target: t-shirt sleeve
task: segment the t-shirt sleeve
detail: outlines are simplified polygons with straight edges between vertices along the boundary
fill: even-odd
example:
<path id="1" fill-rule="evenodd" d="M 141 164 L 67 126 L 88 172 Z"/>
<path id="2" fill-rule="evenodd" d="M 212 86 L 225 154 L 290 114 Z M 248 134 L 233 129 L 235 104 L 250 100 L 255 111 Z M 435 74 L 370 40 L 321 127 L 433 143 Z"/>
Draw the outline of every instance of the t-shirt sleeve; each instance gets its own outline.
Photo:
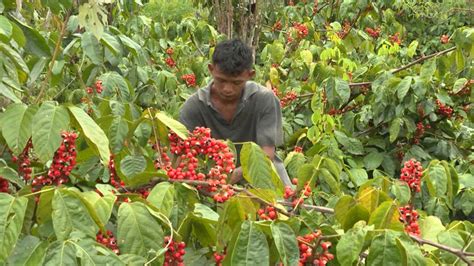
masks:
<path id="1" fill-rule="evenodd" d="M 189 98 L 183 105 L 180 110 L 179 115 L 179 121 L 186 126 L 186 127 L 189 131 L 193 131 L 196 127 L 200 125 L 200 117 L 199 108 L 198 104 L 194 98 Z"/>
<path id="2" fill-rule="evenodd" d="M 279 100 L 271 93 L 266 93 L 265 96 L 263 108 L 259 115 L 257 126 L 257 143 L 261 146 L 279 146 L 283 144 L 282 114 Z"/>

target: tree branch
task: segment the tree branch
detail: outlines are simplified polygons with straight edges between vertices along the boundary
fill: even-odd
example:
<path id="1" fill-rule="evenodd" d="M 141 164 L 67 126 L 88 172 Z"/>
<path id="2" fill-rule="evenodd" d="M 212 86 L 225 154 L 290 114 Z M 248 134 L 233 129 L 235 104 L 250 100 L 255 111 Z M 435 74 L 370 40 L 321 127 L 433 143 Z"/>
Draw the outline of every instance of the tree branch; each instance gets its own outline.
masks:
<path id="1" fill-rule="evenodd" d="M 474 265 L 474 261 L 469 259 L 468 256 L 474 256 L 474 254 L 465 252 L 461 249 L 457 249 L 444 245 L 425 239 L 412 235 L 410 235 L 411 239 L 415 240 L 416 241 L 421 245 L 425 244 L 433 246 L 451 253 L 455 255 L 471 266 Z"/>

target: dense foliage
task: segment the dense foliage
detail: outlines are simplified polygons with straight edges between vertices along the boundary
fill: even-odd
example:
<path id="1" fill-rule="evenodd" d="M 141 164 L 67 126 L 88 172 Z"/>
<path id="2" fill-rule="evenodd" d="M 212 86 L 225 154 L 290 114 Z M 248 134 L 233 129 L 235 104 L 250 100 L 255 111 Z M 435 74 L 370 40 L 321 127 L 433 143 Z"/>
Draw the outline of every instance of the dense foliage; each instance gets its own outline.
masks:
<path id="1" fill-rule="evenodd" d="M 379 0 L 309 1 L 262 1 L 259 40 L 256 50 L 256 80 L 280 97 L 284 118 L 285 144 L 278 150 L 295 185 L 284 188 L 270 160 L 255 143 L 243 143 L 240 160 L 247 186 L 227 184 L 235 165 L 235 143 L 214 139 L 206 128 L 196 128 L 192 133 L 175 120 L 180 106 L 195 90 L 211 81 L 206 68 L 216 42 L 227 38 L 217 31 L 219 21 L 214 15 L 216 1 L 63 0 L 19 1 L 0 0 L 0 265 L 96 265 L 280 265 L 398 265 L 473 264 L 474 253 L 473 228 L 474 212 L 474 110 L 474 26 L 468 1 Z"/>

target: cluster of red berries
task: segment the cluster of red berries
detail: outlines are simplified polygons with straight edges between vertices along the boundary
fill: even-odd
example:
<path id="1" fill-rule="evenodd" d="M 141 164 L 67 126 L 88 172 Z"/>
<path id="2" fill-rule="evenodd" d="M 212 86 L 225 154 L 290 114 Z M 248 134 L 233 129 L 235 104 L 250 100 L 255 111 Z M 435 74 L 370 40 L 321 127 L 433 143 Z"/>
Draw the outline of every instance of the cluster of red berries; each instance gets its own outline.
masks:
<path id="1" fill-rule="evenodd" d="M 374 28 L 366 27 L 365 30 L 365 32 L 371 36 L 372 38 L 377 39 L 380 35 L 381 31 L 380 27 Z"/>
<path id="2" fill-rule="evenodd" d="M 184 249 L 185 249 L 186 245 L 184 242 L 176 242 L 172 240 L 168 235 L 164 239 L 164 246 L 168 246 L 167 250 L 165 254 L 165 259 L 163 265 L 164 266 L 184 266 L 183 257 L 186 253 Z"/>
<path id="3" fill-rule="evenodd" d="M 25 147 L 22 152 L 18 157 L 14 156 L 13 155 L 12 160 L 14 163 L 18 163 L 18 170 L 19 176 L 21 176 L 25 182 L 31 179 L 31 175 L 32 171 L 31 162 L 29 156 L 30 151 L 33 147 L 31 139 L 29 139 Z"/>
<path id="4" fill-rule="evenodd" d="M 48 171 L 47 176 L 38 176 L 33 179 L 32 184 L 32 188 L 33 192 L 38 191 L 44 186 L 53 184 L 60 185 L 69 181 L 69 176 L 71 172 L 74 168 L 76 164 L 76 157 L 77 155 L 75 142 L 78 136 L 76 132 L 62 132 L 61 136 L 63 140 L 60 146 L 56 152 L 53 158 L 52 163 Z"/>
<path id="5" fill-rule="evenodd" d="M 225 142 L 211 138 L 211 133 L 209 128 L 197 127 L 186 140 L 181 139 L 174 133 L 169 134 L 170 146 L 170 152 L 179 158 L 179 164 L 174 168 L 168 155 L 164 151 L 161 155 L 162 161 L 155 161 L 155 168 L 165 168 L 170 179 L 185 179 L 189 180 L 206 181 L 208 186 L 197 186 L 198 189 L 205 189 L 209 192 L 215 193 L 213 199 L 218 202 L 223 202 L 230 198 L 235 193 L 227 183 L 227 177 L 235 170 L 234 156 Z M 205 156 L 210 161 L 214 162 L 207 174 L 205 174 L 199 171 L 199 155 Z"/>
<path id="6" fill-rule="evenodd" d="M 341 30 L 338 32 L 337 33 L 337 34 L 340 39 L 344 39 L 350 31 L 352 26 L 351 26 L 350 22 L 346 21 L 345 21 L 343 26 Z"/>
<path id="7" fill-rule="evenodd" d="M 298 96 L 296 92 L 292 91 L 288 91 L 280 100 L 280 103 L 281 107 L 285 107 L 292 103 L 293 101 L 297 99 Z"/>
<path id="8" fill-rule="evenodd" d="M 399 212 L 400 216 L 399 220 L 405 225 L 405 231 L 410 234 L 412 234 L 418 236 L 420 235 L 420 231 L 419 226 L 417 221 L 418 221 L 419 216 L 416 210 L 413 209 L 411 205 L 407 205 L 399 208 Z"/>
<path id="9" fill-rule="evenodd" d="M 188 87 L 195 87 L 196 85 L 196 78 L 195 74 L 191 73 L 193 74 L 186 74 L 181 76 L 181 79 L 183 79 Z"/>
<path id="10" fill-rule="evenodd" d="M 308 182 L 307 182 L 299 193 L 290 186 L 286 186 L 285 189 L 283 197 L 287 200 L 291 200 L 292 202 L 292 206 L 295 207 L 302 204 L 305 198 L 309 197 L 311 195 L 312 191 L 312 190 Z M 298 181 L 298 179 L 293 177 L 292 182 L 293 185 L 297 185 Z M 303 194 L 301 196 L 300 192 L 301 193 Z"/>
<path id="11" fill-rule="evenodd" d="M 298 153 L 302 153 L 303 149 L 301 146 L 295 146 L 293 151 Z"/>
<path id="12" fill-rule="evenodd" d="M 282 25 L 281 21 L 277 21 L 272 27 L 272 31 L 277 31 L 278 29 L 278 31 L 282 30 Z"/>
<path id="13" fill-rule="evenodd" d="M 438 98 L 436 101 L 436 105 L 438 106 L 437 113 L 447 117 L 447 118 L 451 118 L 453 113 L 453 109 L 447 105 L 443 104 Z"/>
<path id="14" fill-rule="evenodd" d="M 117 174 L 115 166 L 114 156 L 115 155 L 111 154 L 109 160 L 108 168 L 109 170 L 109 181 L 111 185 L 118 189 L 125 186 L 124 182 L 119 179 Z"/>
<path id="15" fill-rule="evenodd" d="M 421 180 L 423 169 L 420 162 L 419 162 L 414 159 L 410 159 L 410 160 L 405 162 L 403 167 L 401 171 L 400 180 L 407 182 L 408 185 L 412 191 L 413 192 L 420 192 L 420 188 Z"/>
<path id="16" fill-rule="evenodd" d="M 390 40 L 393 44 L 397 44 L 399 45 L 401 44 L 401 40 L 398 32 L 394 34 L 395 35 L 390 36 Z"/>
<path id="17" fill-rule="evenodd" d="M 112 250 L 115 254 L 119 255 L 120 253 L 118 246 L 117 241 L 113 234 L 110 230 L 107 230 L 105 235 L 104 236 L 101 232 L 97 233 L 96 238 L 96 242 L 97 242 L 103 245 Z"/>
<path id="18" fill-rule="evenodd" d="M 224 253 L 220 253 L 216 252 L 212 255 L 214 256 L 215 263 L 216 261 L 216 266 L 222 266 L 222 262 L 224 259 L 226 255 L 224 251 Z"/>
<path id="19" fill-rule="evenodd" d="M 168 57 L 165 59 L 165 63 L 171 68 L 174 68 L 176 66 L 176 62 L 170 57 Z"/>
<path id="20" fill-rule="evenodd" d="M 8 193 L 9 191 L 9 182 L 7 180 L 0 176 L 0 193 Z"/>
<path id="21" fill-rule="evenodd" d="M 341 109 L 337 109 L 333 107 L 328 111 L 328 114 L 332 116 L 343 114 L 352 110 L 360 106 L 356 104 L 353 105 L 350 105 L 345 107 Z"/>
<path id="22" fill-rule="evenodd" d="M 440 42 L 443 44 L 445 44 L 449 43 L 449 36 L 447 35 L 442 35 L 440 38 Z"/>
<path id="23" fill-rule="evenodd" d="M 326 242 L 320 240 L 321 232 L 319 230 L 308 234 L 302 237 L 298 237 L 300 256 L 299 261 L 299 266 L 304 266 L 308 262 L 312 261 L 312 265 L 323 266 L 328 262 L 334 259 L 334 255 L 327 250 L 332 246 L 331 242 Z M 322 247 L 318 253 L 317 251 L 318 247 Z"/>
<path id="24" fill-rule="evenodd" d="M 413 141 L 414 144 L 419 144 L 420 142 L 420 138 L 424 135 L 425 131 L 425 127 L 426 129 L 430 129 L 432 127 L 428 124 L 424 125 L 421 121 L 417 123 L 416 128 L 416 129 Z"/>
<path id="25" fill-rule="evenodd" d="M 298 38 L 302 39 L 306 37 L 307 36 L 309 32 L 307 26 L 304 24 L 296 22 L 293 23 L 293 28 L 296 30 Z"/>
<path id="26" fill-rule="evenodd" d="M 259 209 L 258 212 L 259 218 L 262 220 L 273 220 L 277 219 L 278 216 L 274 206 L 266 206 L 265 209 Z"/>
<path id="27" fill-rule="evenodd" d="M 167 52 L 165 53 L 171 56 L 174 52 L 173 48 L 169 47 L 170 48 L 167 48 L 165 52 Z"/>
<path id="28" fill-rule="evenodd" d="M 102 90 L 103 92 L 103 88 L 102 81 L 101 80 L 97 80 L 94 85 L 94 87 L 97 94 L 101 94 Z M 87 86 L 86 91 L 88 94 L 92 94 L 94 91 L 94 89 L 92 87 L 88 87 Z"/>

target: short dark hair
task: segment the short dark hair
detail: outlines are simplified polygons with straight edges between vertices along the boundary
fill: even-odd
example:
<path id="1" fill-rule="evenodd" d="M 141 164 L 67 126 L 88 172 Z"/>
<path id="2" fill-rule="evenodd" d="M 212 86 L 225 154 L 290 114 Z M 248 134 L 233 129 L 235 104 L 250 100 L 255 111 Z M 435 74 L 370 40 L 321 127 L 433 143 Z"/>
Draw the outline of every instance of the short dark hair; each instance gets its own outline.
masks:
<path id="1" fill-rule="evenodd" d="M 246 70 L 251 70 L 253 65 L 253 56 L 252 49 L 247 45 L 238 39 L 233 39 L 220 42 L 215 48 L 212 58 L 212 63 L 218 67 L 224 74 L 235 76 L 239 75 Z"/>

